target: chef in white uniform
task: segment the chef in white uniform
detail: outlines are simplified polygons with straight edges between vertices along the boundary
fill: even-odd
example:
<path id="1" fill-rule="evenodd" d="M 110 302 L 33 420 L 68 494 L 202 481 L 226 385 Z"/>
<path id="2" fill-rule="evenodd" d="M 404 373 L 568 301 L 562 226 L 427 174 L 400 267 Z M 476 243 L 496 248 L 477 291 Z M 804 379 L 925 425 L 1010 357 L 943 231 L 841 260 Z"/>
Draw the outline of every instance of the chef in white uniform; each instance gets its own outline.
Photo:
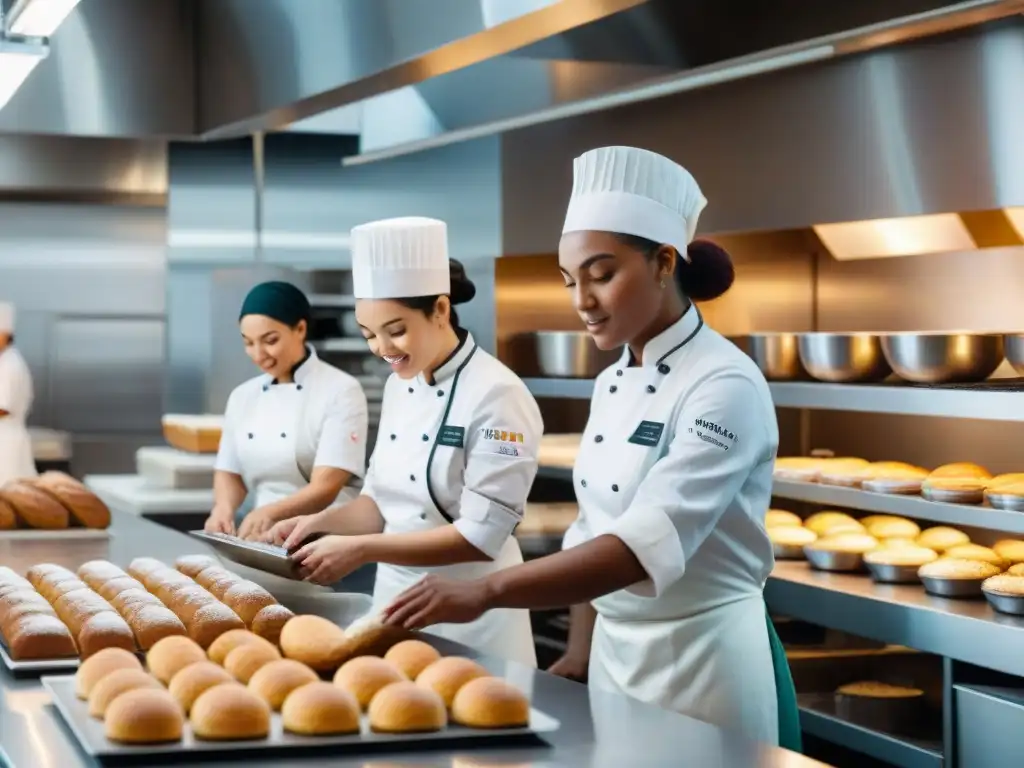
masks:
<path id="1" fill-rule="evenodd" d="M 237 534 L 248 539 L 260 538 L 281 520 L 317 513 L 334 503 L 356 498 L 365 470 L 368 413 L 366 396 L 356 378 L 320 360 L 305 339 L 312 310 L 303 292 L 287 282 L 273 281 L 257 285 L 246 296 L 240 314 L 240 329 L 247 354 L 263 373 L 237 386 L 228 399 L 215 473 L 215 505 L 205 525 L 207 531 L 234 533 L 236 516 L 247 496 L 252 495 L 252 509 L 242 520 Z"/>
<path id="2" fill-rule="evenodd" d="M 34 394 L 31 373 L 24 359 L 14 345 L 15 309 L 12 304 L 0 302 L 0 487 L 9 480 L 37 476 L 34 460 L 31 439 L 26 426 L 26 422 L 32 406 Z"/>
<path id="3" fill-rule="evenodd" d="M 277 526 L 273 538 L 292 550 L 313 533 L 334 533 L 299 548 L 293 555 L 316 583 L 332 583 L 368 562 L 378 563 L 373 603 L 381 609 L 428 572 L 459 580 L 477 579 L 524 562 L 513 531 L 522 518 L 526 500 L 537 471 L 537 453 L 544 426 L 537 403 L 518 376 L 477 345 L 472 335 L 460 327 L 453 305 L 471 300 L 476 290 L 459 263 L 448 258 L 446 223 L 427 218 L 401 218 L 370 223 L 352 229 L 353 271 L 357 318 L 372 351 L 390 363 L 394 372 L 386 382 L 377 441 L 360 499 L 348 506 L 327 511 L 313 519 Z M 432 632 L 491 654 L 536 667 L 536 657 L 529 614 L 526 610 L 497 610 L 469 624 L 433 627 Z"/>
<path id="4" fill-rule="evenodd" d="M 779 435 L 767 382 L 751 359 L 705 324 L 694 302 L 722 295 L 734 279 L 729 255 L 711 243 L 692 242 L 699 215 L 706 202 L 691 174 L 661 155 L 628 147 L 608 147 L 588 152 L 575 161 L 573 189 L 559 250 L 559 266 L 582 320 L 600 349 L 624 346 L 620 360 L 596 378 L 591 411 L 572 476 L 581 514 L 565 535 L 563 551 L 466 586 L 429 576 L 385 610 L 387 621 L 409 627 L 472 619 L 493 608 L 554 608 L 591 601 L 597 613 L 589 662 L 589 683 L 728 728 L 760 743 L 779 743 L 775 673 L 762 587 L 773 566 L 773 550 L 764 529 Z"/>

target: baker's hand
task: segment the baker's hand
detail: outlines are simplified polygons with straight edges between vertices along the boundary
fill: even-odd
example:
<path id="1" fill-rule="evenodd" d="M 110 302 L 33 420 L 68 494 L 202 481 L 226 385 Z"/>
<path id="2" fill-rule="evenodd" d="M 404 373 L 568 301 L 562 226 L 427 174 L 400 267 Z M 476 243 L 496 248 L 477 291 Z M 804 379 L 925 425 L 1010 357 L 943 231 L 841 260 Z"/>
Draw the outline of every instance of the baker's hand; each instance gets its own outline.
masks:
<path id="1" fill-rule="evenodd" d="M 294 562 L 298 563 L 305 580 L 318 584 L 327 585 L 337 582 L 365 564 L 363 552 L 363 536 L 328 535 L 305 545 L 291 556 Z"/>
<path id="2" fill-rule="evenodd" d="M 384 611 L 383 615 L 385 624 L 410 629 L 419 629 L 439 623 L 467 623 L 478 619 L 487 609 L 487 597 L 486 582 L 481 579 L 470 581 L 456 581 L 431 574 L 420 580 L 417 584 L 403 592 Z"/>
<path id="3" fill-rule="evenodd" d="M 283 546 L 285 550 L 290 552 L 300 547 L 307 538 L 314 534 L 325 532 L 320 512 L 312 515 L 306 515 L 283 521 L 272 528 L 273 543 Z"/>
<path id="4" fill-rule="evenodd" d="M 587 679 L 589 663 L 589 659 L 583 655 L 574 653 L 570 651 L 565 654 L 549 667 L 547 671 L 551 674 L 578 681 L 585 682 Z"/>
<path id="5" fill-rule="evenodd" d="M 264 506 L 253 510 L 245 516 L 238 530 L 238 537 L 254 541 L 258 540 L 278 522 L 273 508 L 269 506 Z"/>
<path id="6" fill-rule="evenodd" d="M 229 509 L 215 506 L 204 523 L 204 531 L 208 533 L 221 533 L 231 535 L 235 533 L 234 518 L 234 511 Z"/>

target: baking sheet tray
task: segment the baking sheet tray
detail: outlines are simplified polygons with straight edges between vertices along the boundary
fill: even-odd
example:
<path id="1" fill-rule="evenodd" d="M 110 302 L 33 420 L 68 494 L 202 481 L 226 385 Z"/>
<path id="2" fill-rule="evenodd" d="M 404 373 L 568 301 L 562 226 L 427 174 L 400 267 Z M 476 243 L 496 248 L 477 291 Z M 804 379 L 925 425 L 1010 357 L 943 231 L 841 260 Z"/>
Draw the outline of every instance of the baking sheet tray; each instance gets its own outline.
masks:
<path id="1" fill-rule="evenodd" d="M 301 580 L 297 566 L 289 557 L 284 548 L 244 541 L 235 537 L 229 537 L 210 534 L 199 530 L 193 530 L 188 533 L 213 547 L 226 558 L 242 565 L 293 580 Z"/>
<path id="2" fill-rule="evenodd" d="M 87 540 L 108 539 L 113 535 L 110 529 L 71 528 L 57 529 L 29 529 L 0 530 L 0 540 Z"/>
<path id="3" fill-rule="evenodd" d="M 16 677 L 38 676 L 47 673 L 66 671 L 74 672 L 79 666 L 81 660 L 77 657 L 69 657 L 53 659 L 15 660 L 10 656 L 5 644 L 0 640 L 0 660 L 8 671 Z"/>
<path id="4" fill-rule="evenodd" d="M 513 739 L 530 740 L 559 729 L 559 721 L 535 709 L 531 709 L 530 725 L 526 728 L 487 730 L 451 726 L 436 733 L 402 734 L 377 734 L 369 729 L 364 715 L 362 733 L 343 736 L 303 736 L 284 733 L 279 713 L 272 714 L 271 734 L 267 739 L 231 741 L 206 741 L 194 738 L 187 724 L 181 741 L 155 745 L 122 745 L 106 740 L 103 722 L 88 715 L 88 703 L 75 697 L 73 676 L 42 677 L 42 685 L 50 692 L 55 706 L 84 751 L 91 756 L 105 762 L 141 757 L 174 756 L 184 759 L 197 759 L 204 756 L 222 759 L 252 759 L 254 754 L 274 750 L 296 753 L 328 749 L 336 755 L 343 750 L 345 754 L 357 754 L 360 750 L 379 751 L 382 747 L 397 750 L 415 750 L 446 745 L 464 746 L 474 742 L 482 746 L 495 741 Z"/>

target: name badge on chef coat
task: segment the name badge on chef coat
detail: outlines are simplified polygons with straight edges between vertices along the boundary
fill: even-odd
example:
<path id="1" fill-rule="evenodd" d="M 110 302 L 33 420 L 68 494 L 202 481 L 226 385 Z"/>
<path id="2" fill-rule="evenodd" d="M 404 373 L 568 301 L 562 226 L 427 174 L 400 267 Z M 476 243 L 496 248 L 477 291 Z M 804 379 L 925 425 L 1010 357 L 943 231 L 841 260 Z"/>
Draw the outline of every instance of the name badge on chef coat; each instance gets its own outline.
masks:
<path id="1" fill-rule="evenodd" d="M 457 448 L 464 448 L 465 429 L 463 427 L 447 425 L 443 425 L 437 437 L 437 443 L 443 446 Z"/>
<path id="2" fill-rule="evenodd" d="M 627 442 L 648 447 L 653 447 L 657 446 L 663 433 L 665 425 L 663 423 L 648 421 L 641 421 L 637 428 Z"/>

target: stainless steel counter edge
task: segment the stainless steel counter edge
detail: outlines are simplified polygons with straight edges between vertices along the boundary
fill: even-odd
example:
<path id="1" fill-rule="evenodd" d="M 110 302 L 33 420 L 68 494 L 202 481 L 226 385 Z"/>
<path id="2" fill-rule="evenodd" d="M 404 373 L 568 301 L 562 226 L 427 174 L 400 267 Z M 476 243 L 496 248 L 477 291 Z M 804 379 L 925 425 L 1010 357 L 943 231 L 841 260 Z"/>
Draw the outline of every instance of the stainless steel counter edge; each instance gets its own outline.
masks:
<path id="1" fill-rule="evenodd" d="M 1024 655 L 1019 652 L 1024 639 L 1024 619 L 995 612 L 984 599 L 949 599 L 930 596 L 918 585 L 877 585 L 866 575 L 828 573 L 814 570 L 805 562 L 779 561 L 765 586 L 765 598 L 772 613 L 788 616 L 880 641 L 901 645 L 1024 678 Z"/>
<path id="2" fill-rule="evenodd" d="M 512 663 L 482 657 L 469 649 L 439 640 L 431 640 L 441 651 L 477 657 L 492 671 L 530 692 L 534 706 L 561 721 L 561 729 L 547 740 L 551 746 L 523 746 L 499 745 L 486 749 L 423 752 L 419 754 L 321 755 L 308 759 L 262 751 L 257 759 L 244 761 L 249 768 L 277 768 L 309 764 L 363 768 L 381 759 L 395 766 L 457 766 L 471 756 L 476 766 L 527 765 L 604 768 L 657 768 L 679 764 L 683 755 L 687 764 L 698 766 L 713 765 L 725 768 L 810 768 L 821 764 L 779 749 L 746 742 L 707 724 L 621 696 L 596 690 Z M 37 679 L 15 679 L 0 671 L 0 742 L 16 768 L 74 768 L 97 765 L 78 748 Z M 213 553 L 204 544 L 139 517 L 114 511 L 115 536 L 105 542 L 89 541 L 0 543 L 0 561 L 20 571 L 37 562 L 56 562 L 72 568 L 92 558 L 105 558 L 125 567 L 134 556 L 149 555 L 170 562 L 182 554 Z M 230 766 L 231 761 L 188 762 L 190 766 Z"/>

